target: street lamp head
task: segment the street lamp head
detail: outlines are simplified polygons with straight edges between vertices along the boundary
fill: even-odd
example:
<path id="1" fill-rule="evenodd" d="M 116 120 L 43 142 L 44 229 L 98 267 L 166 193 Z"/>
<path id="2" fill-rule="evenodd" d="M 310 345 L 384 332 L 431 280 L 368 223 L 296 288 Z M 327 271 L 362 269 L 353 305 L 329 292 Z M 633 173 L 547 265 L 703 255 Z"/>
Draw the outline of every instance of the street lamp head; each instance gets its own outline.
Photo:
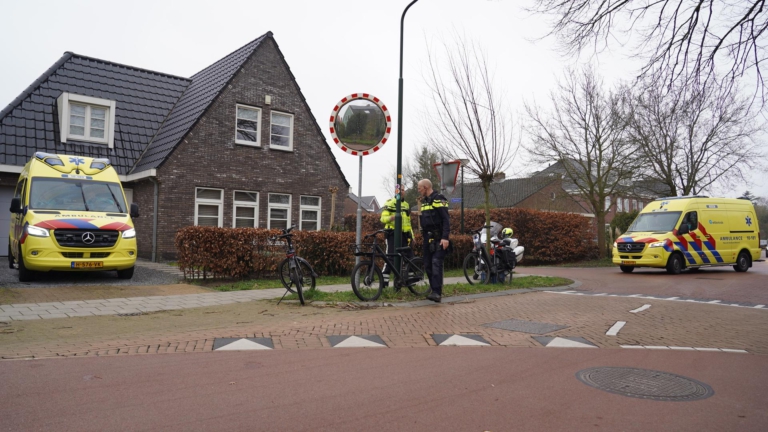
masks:
<path id="1" fill-rule="evenodd" d="M 470 162 L 470 160 L 468 159 L 458 159 L 461 163 L 461 165 L 462 167 L 467 166 Z"/>

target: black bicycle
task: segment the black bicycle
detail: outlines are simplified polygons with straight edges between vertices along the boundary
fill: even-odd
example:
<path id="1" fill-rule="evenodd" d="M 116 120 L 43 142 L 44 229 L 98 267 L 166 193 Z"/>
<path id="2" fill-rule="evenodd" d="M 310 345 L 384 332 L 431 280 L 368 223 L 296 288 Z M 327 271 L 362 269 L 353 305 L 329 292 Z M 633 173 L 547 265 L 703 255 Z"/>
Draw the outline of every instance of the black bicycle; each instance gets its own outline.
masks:
<path id="1" fill-rule="evenodd" d="M 295 226 L 286 229 L 282 229 L 283 234 L 269 239 L 274 243 L 279 239 L 285 239 L 286 253 L 286 257 L 278 266 L 278 272 L 281 282 L 288 292 L 295 293 L 298 295 L 301 305 L 305 304 L 304 292 L 308 290 L 314 290 L 317 276 L 312 267 L 306 260 L 296 255 L 292 242 L 292 235 L 290 232 Z"/>
<path id="2" fill-rule="evenodd" d="M 514 263 L 511 266 L 507 264 L 504 255 L 503 257 L 505 242 L 495 237 L 491 237 L 491 254 L 489 255 L 481 236 L 482 231 L 489 227 L 485 226 L 470 232 L 473 236 L 473 250 L 464 258 L 463 269 L 466 278 L 469 284 L 500 283 L 506 285 L 512 284 Z"/>
<path id="3" fill-rule="evenodd" d="M 373 243 L 356 244 L 352 245 L 356 256 L 364 257 L 353 269 L 351 280 L 353 290 L 358 298 L 363 301 L 376 301 L 381 295 L 385 285 L 382 269 L 376 263 L 379 258 L 393 271 L 393 286 L 396 291 L 406 286 L 413 294 L 421 296 L 427 295 L 430 289 L 428 278 L 424 269 L 423 259 L 419 257 L 409 258 L 412 248 L 408 246 L 397 248 L 394 254 L 387 254 L 377 242 L 377 236 L 388 230 L 380 230 L 364 236 L 366 240 L 373 237 Z M 397 268 L 390 258 L 401 257 L 401 268 Z"/>

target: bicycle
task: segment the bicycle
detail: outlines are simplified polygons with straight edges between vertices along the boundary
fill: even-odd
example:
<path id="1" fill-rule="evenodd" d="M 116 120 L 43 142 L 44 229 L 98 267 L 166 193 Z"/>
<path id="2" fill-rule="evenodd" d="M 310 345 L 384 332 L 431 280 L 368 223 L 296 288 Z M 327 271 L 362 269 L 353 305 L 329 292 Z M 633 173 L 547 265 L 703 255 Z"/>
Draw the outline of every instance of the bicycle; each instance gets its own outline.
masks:
<path id="1" fill-rule="evenodd" d="M 286 257 L 277 267 L 281 282 L 286 289 L 286 294 L 289 292 L 297 294 L 302 305 L 305 304 L 304 292 L 307 286 L 310 291 L 315 289 L 316 279 L 317 275 L 310 264 L 303 258 L 296 256 L 292 241 L 293 234 L 289 232 L 295 228 L 295 226 L 286 229 L 282 229 L 283 234 L 268 239 L 274 244 L 278 239 L 285 239 L 286 251 Z"/>
<path id="2" fill-rule="evenodd" d="M 492 246 L 490 256 L 482 240 L 481 234 L 483 230 L 491 227 L 485 226 L 470 232 L 473 236 L 473 250 L 464 258 L 463 269 L 465 277 L 470 285 L 476 284 L 497 283 L 508 285 L 512 284 L 514 263 L 510 266 L 506 264 L 503 260 L 505 242 L 493 236 L 490 241 Z"/>
<path id="3" fill-rule="evenodd" d="M 354 256 L 368 257 L 367 261 L 362 259 L 353 269 L 351 280 L 353 291 L 361 301 L 376 301 L 381 295 L 384 288 L 383 270 L 376 265 L 376 259 L 381 258 L 392 271 L 394 275 L 392 279 L 394 288 L 398 292 L 402 287 L 406 287 L 415 295 L 424 296 L 429 293 L 430 288 L 428 278 L 424 269 L 422 257 L 409 258 L 407 252 L 412 251 L 410 246 L 397 248 L 394 254 L 389 254 L 384 251 L 377 242 L 378 234 L 384 233 L 388 230 L 380 230 L 364 236 L 366 240 L 373 237 L 373 242 L 369 244 L 353 244 Z M 401 266 L 398 270 L 390 258 L 401 257 Z"/>

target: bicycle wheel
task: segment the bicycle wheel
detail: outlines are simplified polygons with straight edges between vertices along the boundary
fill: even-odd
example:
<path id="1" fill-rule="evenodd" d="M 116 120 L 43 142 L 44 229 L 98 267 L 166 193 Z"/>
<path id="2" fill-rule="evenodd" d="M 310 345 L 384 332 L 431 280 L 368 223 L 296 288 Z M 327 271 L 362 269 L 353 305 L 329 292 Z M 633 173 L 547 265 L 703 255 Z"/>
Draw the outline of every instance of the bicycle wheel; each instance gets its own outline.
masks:
<path id="1" fill-rule="evenodd" d="M 423 257 L 416 257 L 409 262 L 406 268 L 406 272 L 402 277 L 408 282 L 407 287 L 412 293 L 419 296 L 424 296 L 430 291 L 429 279 L 424 267 Z"/>
<path id="2" fill-rule="evenodd" d="M 353 290 L 357 297 L 363 301 L 376 301 L 380 296 L 384 287 L 384 283 L 382 271 L 372 261 L 362 261 L 354 267 L 352 274 L 351 281 Z"/>
<path id="3" fill-rule="evenodd" d="M 316 281 L 310 265 L 306 260 L 297 257 L 296 259 L 297 269 L 299 267 L 302 284 L 304 290 L 314 290 Z M 281 282 L 286 289 L 292 293 L 296 293 L 290 272 L 290 267 L 289 258 L 285 258 L 278 266 L 278 272 Z"/>
<path id="4" fill-rule="evenodd" d="M 465 257 L 463 268 L 465 277 L 470 285 L 488 283 L 490 272 L 487 263 L 480 258 L 477 253 L 472 252 Z"/>
<path id="5" fill-rule="evenodd" d="M 304 259 L 299 257 L 296 257 L 298 269 L 299 269 L 302 283 L 302 288 L 304 292 L 314 290 L 316 282 L 311 265 Z"/>
<path id="6" fill-rule="evenodd" d="M 304 294 L 302 287 L 302 279 L 299 267 L 297 266 L 291 270 L 293 276 L 294 286 L 299 299 L 301 305 L 305 305 L 305 301 Z"/>

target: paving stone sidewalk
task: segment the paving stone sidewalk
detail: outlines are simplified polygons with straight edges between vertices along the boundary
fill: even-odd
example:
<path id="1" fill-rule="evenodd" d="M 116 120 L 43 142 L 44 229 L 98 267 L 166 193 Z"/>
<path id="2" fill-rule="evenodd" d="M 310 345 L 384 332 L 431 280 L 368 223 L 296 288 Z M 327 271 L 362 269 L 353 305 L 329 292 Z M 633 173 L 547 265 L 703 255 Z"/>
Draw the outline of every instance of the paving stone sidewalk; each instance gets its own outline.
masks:
<path id="1" fill-rule="evenodd" d="M 282 288 L 272 289 L 191 294 L 165 296 L 137 297 L 55 302 L 0 305 L 0 321 L 13 321 L 108 315 L 120 315 L 173 310 L 222 305 L 260 300 L 276 299 L 282 297 L 286 290 Z M 351 291 L 351 285 L 347 284 L 320 286 L 315 289 L 326 292 Z M 452 277 L 445 280 L 446 285 L 463 281 L 464 277 Z M 426 300 L 416 304 L 432 304 Z M 149 263 L 154 265 L 169 267 L 163 264 Z"/>

